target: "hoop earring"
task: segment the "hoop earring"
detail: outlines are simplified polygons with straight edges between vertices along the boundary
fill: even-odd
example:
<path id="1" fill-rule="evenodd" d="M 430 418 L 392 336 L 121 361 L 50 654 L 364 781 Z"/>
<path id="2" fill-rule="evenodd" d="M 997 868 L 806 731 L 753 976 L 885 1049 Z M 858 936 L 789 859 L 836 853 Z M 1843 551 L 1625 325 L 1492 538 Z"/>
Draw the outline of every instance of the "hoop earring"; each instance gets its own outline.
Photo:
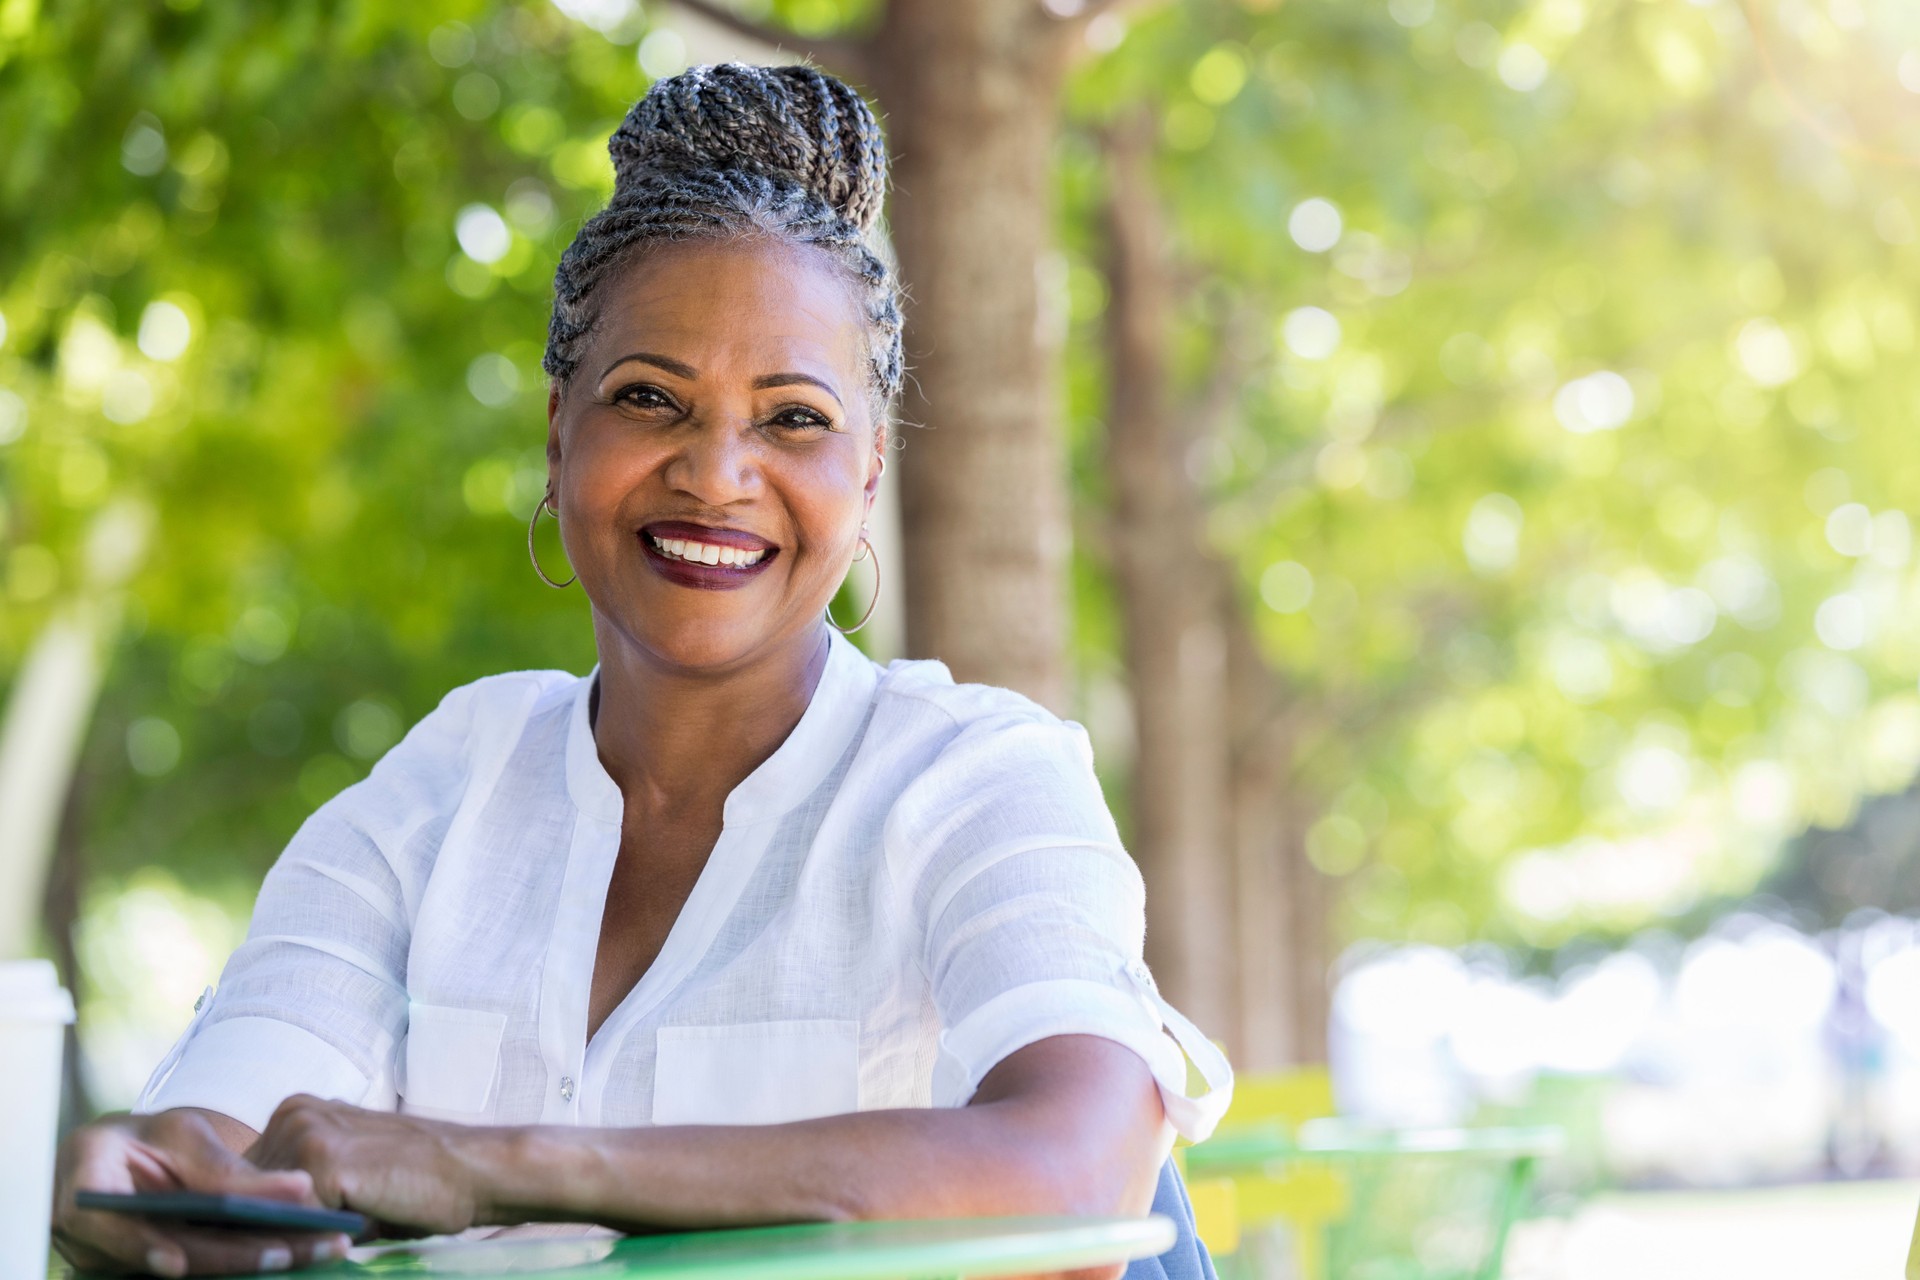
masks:
<path id="1" fill-rule="evenodd" d="M 541 581 L 551 588 L 562 589 L 577 581 L 577 572 L 561 583 L 551 579 L 541 566 L 535 548 L 535 529 L 542 510 L 553 510 L 557 520 L 557 510 L 551 507 L 550 497 L 544 497 L 533 513 L 529 522 L 527 540 L 528 553 L 534 569 Z"/>
<path id="2" fill-rule="evenodd" d="M 873 596 L 859 620 L 850 627 L 842 627 L 832 618 L 830 601 L 825 616 L 828 624 L 845 635 L 850 635 L 862 629 L 871 618 L 880 595 L 880 576 L 877 555 L 869 537 L 863 532 L 861 539 L 861 554 L 855 557 L 853 563 L 857 563 L 864 559 L 872 559 L 875 566 L 875 584 Z"/>

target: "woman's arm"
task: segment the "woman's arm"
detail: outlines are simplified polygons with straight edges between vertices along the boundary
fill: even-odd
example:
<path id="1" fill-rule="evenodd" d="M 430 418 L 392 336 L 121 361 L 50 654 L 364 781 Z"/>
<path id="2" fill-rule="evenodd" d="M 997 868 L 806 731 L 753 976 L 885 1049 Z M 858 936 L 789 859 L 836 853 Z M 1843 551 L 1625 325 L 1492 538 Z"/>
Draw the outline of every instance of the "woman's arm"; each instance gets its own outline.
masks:
<path id="1" fill-rule="evenodd" d="M 543 1127 L 472 1129 L 299 1098 L 282 1105 L 250 1156 L 263 1167 L 307 1170 L 320 1200 L 389 1221 L 442 1231 L 485 1223 L 592 1221 L 618 1227 L 694 1228 L 789 1222 L 913 1217 L 1141 1213 L 1148 1209 L 1167 1144 L 1163 1107 L 1150 1071 L 1134 1052 L 1097 1036 L 1061 1036 L 1031 1044 L 996 1065 L 966 1108 L 873 1111 L 769 1126 L 680 1126 L 634 1129 Z"/>
<path id="2" fill-rule="evenodd" d="M 241 1158 L 282 1098 L 304 1091 L 373 1102 L 390 1095 L 392 1050 L 406 1023 L 405 965 L 409 944 L 408 886 L 423 879 L 463 783 L 479 685 L 454 691 L 361 781 L 333 798 L 304 823 L 268 876 L 256 903 L 247 940 L 229 961 L 216 996 L 199 1013 L 137 1101 L 135 1116 L 111 1118 L 73 1131 L 62 1148 L 54 1224 L 64 1254 L 91 1269 L 143 1269 L 164 1274 L 272 1271 L 316 1256 L 300 1241 L 205 1232 L 125 1215 L 78 1210 L 77 1191 L 180 1190 L 268 1195 L 314 1203 L 304 1174 L 264 1176 Z M 510 698 L 515 687 L 497 682 L 486 687 Z"/>

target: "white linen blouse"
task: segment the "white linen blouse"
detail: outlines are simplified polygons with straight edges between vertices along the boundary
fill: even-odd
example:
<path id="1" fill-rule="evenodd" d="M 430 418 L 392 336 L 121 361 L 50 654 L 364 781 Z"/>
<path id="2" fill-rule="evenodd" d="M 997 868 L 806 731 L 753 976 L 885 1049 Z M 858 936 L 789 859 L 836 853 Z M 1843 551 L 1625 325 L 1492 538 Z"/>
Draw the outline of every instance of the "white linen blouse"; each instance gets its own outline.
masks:
<path id="1" fill-rule="evenodd" d="M 263 883 L 246 938 L 140 1096 L 135 1111 L 204 1106 L 261 1130 L 280 1101 L 297 1092 L 467 1123 L 604 1125 L 771 1123 L 870 1109 L 964 1105 L 995 1063 L 1045 1036 L 1092 1033 L 1129 1047 L 1149 1064 L 1174 1129 L 1194 1141 L 1209 1135 L 1230 1097 L 1232 1074 L 1220 1051 L 1158 995 L 1143 959 L 1143 885 L 1102 800 L 1085 731 L 1007 690 L 955 683 L 939 662 L 873 663 L 838 635 L 804 716 L 781 746 L 727 797 L 723 831 L 656 960 L 590 1039 L 588 999 L 604 903 L 620 842 L 623 797 L 600 762 L 588 715 L 594 678 L 547 671 L 495 675 L 454 690 L 360 781 L 320 808 L 299 830 Z M 1188 1055 L 1209 1091 L 1189 1096 Z"/>

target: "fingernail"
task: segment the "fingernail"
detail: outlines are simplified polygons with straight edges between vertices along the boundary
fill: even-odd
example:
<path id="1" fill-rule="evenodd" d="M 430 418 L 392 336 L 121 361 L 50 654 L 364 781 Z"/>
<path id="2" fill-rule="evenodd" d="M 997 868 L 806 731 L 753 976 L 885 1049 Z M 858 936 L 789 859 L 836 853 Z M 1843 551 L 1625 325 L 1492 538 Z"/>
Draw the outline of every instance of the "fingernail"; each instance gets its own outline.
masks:
<path id="1" fill-rule="evenodd" d="M 146 1259 L 147 1269 L 157 1275 L 169 1277 L 179 1277 L 185 1274 L 185 1258 L 175 1247 L 158 1246 L 149 1250 Z"/>
<path id="2" fill-rule="evenodd" d="M 314 1261 L 319 1262 L 332 1260 L 343 1255 L 344 1249 L 340 1243 L 330 1240 L 325 1240 L 314 1245 L 311 1251 L 311 1256 Z"/>
<path id="3" fill-rule="evenodd" d="M 282 1246 L 273 1246 L 262 1251 L 257 1265 L 261 1271 L 280 1271 L 289 1269 L 292 1264 L 292 1254 L 289 1248 Z"/>

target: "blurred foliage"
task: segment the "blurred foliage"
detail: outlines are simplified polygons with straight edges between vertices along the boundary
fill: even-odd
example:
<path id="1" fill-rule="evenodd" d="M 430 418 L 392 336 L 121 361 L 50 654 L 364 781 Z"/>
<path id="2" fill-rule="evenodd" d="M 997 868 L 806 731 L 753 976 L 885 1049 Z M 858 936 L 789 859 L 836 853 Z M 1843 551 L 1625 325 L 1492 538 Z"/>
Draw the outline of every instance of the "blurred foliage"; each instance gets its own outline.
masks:
<path id="1" fill-rule="evenodd" d="M 1845 822 L 1861 794 L 1903 786 L 1920 762 L 1920 610 L 1909 513 L 1920 500 L 1920 454 L 1912 450 L 1920 297 L 1920 13 L 1897 0 L 1533 0 L 1195 0 L 1103 14 L 1070 91 L 1059 184 L 1068 395 L 1081 521 L 1077 657 L 1096 692 L 1118 657 L 1100 542 L 1100 130 L 1143 106 L 1159 120 L 1159 169 L 1186 292 L 1171 337 L 1195 413 L 1215 383 L 1236 388 L 1216 434 L 1190 459 L 1267 651 L 1305 708 L 1297 784 L 1322 807 L 1309 852 L 1348 886 L 1348 932 L 1454 941 L 1481 934 L 1547 945 L 1584 929 L 1621 930 L 1753 884 L 1792 830 Z M 533 581 L 519 532 L 543 485 L 540 349 L 552 261 L 610 182 L 603 141 L 648 75 L 673 70 L 678 39 L 616 0 L 391 6 L 294 0 L 275 7 L 3 0 L 0 19 L 0 672 L 9 669 L 53 607 L 86 587 L 86 541 L 105 510 L 150 510 L 153 530 L 89 754 L 92 861 L 106 872 L 162 860 L 192 879 L 252 881 L 303 814 L 354 776 L 448 687 L 494 669 L 591 664 L 583 601 Z M 811 34 L 872 21 L 874 5 L 789 0 L 741 7 Z"/>
<path id="2" fill-rule="evenodd" d="M 1844 824 L 1861 794 L 1904 786 L 1920 762 L 1920 617 L 1909 515 L 1920 501 L 1916 311 L 1919 301 L 1920 11 L 1895 3 L 1388 0 L 1377 4 L 1245 1 L 1154 10 L 1077 82 L 1071 107 L 1084 132 L 1063 161 L 1078 465 L 1090 492 L 1099 469 L 1100 131 L 1144 101 L 1160 119 L 1162 184 L 1188 286 L 1175 337 L 1195 415 L 1223 370 L 1238 388 L 1230 411 L 1190 460 L 1271 657 L 1308 713 L 1295 767 L 1303 793 L 1325 806 L 1308 840 L 1313 861 L 1348 884 L 1346 932 L 1456 942 L 1478 935 L 1549 946 L 1585 930 L 1623 931 L 1753 887 L 1782 839 L 1808 821 Z"/>
<path id="3" fill-rule="evenodd" d="M 538 368 L 552 265 L 574 226 L 611 189 L 603 139 L 645 83 L 631 51 L 543 4 L 209 6 L 191 9 L 78 3 L 0 27 L 0 137 L 7 139 L 0 213 L 0 370 L 7 422 L 0 464 L 7 597 L 0 652 L 16 655 L 57 600 L 84 587 L 83 546 L 91 521 L 112 502 L 143 504 L 157 517 L 93 741 L 90 851 L 98 869 L 119 870 L 152 860 L 253 881 L 304 813 L 358 775 L 451 685 L 506 666 L 587 666 L 593 658 L 581 597 L 548 592 L 531 578 L 520 531 L 544 487 L 544 380 Z"/>

